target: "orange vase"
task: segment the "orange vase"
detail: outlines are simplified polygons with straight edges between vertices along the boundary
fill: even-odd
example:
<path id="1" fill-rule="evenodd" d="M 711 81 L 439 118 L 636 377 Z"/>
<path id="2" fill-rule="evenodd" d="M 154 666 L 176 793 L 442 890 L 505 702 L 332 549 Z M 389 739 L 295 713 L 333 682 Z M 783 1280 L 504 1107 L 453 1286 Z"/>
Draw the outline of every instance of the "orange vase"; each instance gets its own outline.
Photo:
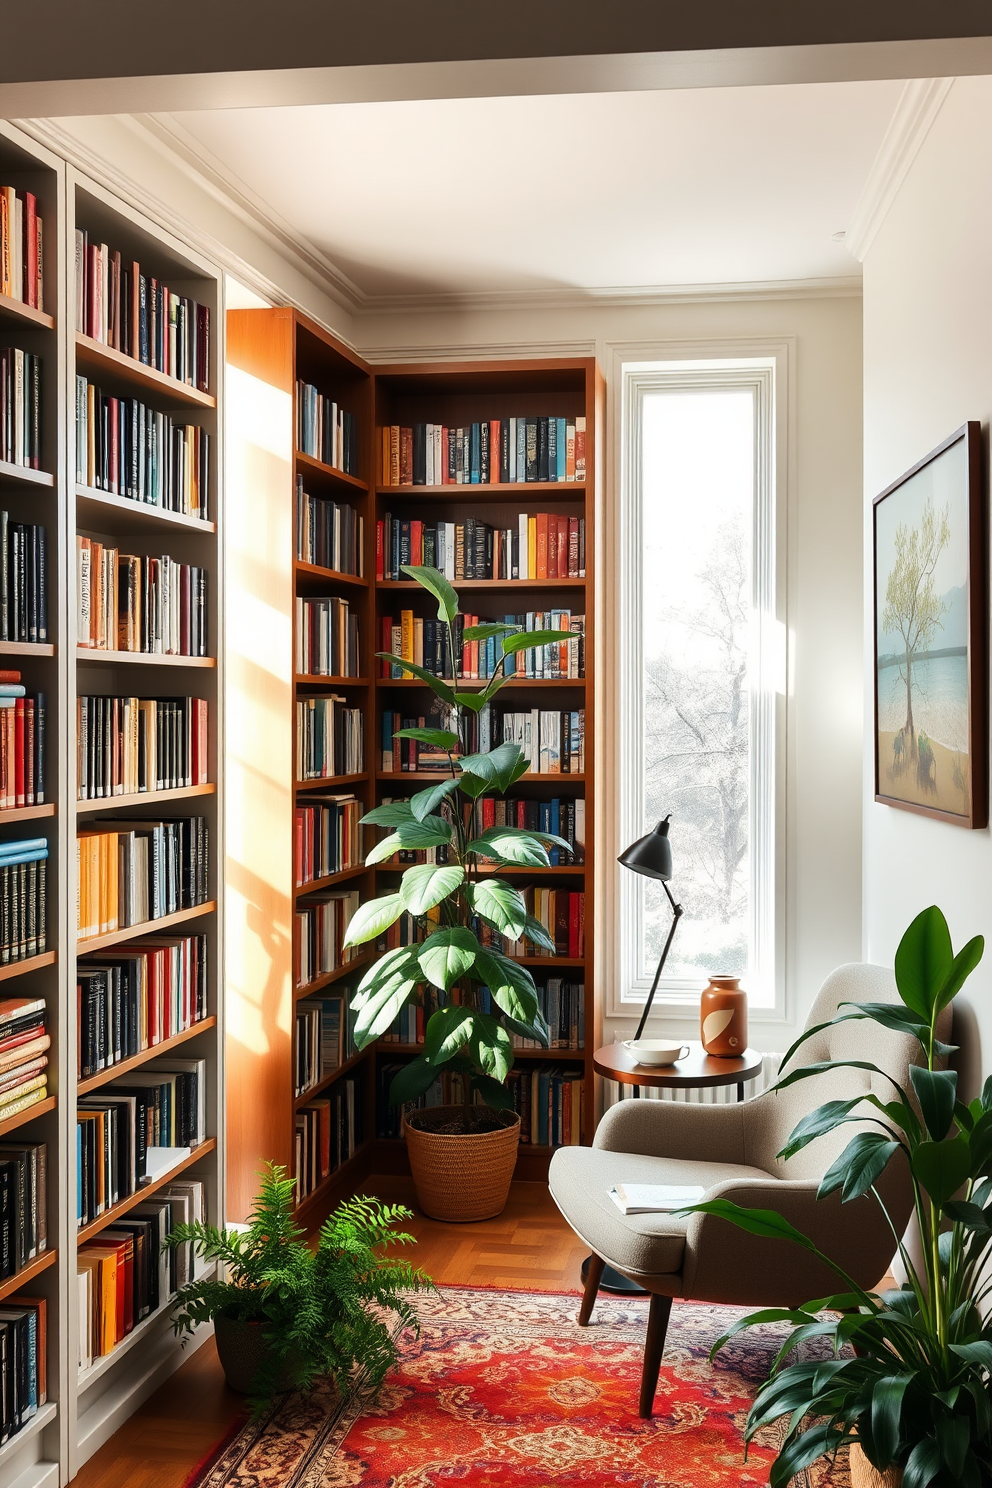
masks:
<path id="1" fill-rule="evenodd" d="M 738 976 L 712 976 L 701 997 L 700 1016 L 701 1041 L 707 1054 L 717 1057 L 740 1057 L 747 1047 L 747 994 L 740 989 Z"/>

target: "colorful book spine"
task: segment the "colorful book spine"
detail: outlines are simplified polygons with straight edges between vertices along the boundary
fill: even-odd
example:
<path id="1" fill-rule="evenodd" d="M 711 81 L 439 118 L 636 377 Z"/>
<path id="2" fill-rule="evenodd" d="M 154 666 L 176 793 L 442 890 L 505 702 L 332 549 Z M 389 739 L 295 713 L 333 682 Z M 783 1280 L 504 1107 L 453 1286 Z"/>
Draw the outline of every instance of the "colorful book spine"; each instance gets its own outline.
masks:
<path id="1" fill-rule="evenodd" d="M 417 423 L 410 425 L 383 425 L 379 437 L 380 483 L 385 486 L 435 486 L 461 484 L 577 483 L 585 480 L 586 419 L 582 416 L 540 415 L 483 420 L 460 426 Z"/>
<path id="2" fill-rule="evenodd" d="M 107 394 L 78 374 L 76 378 L 76 484 L 207 522 L 211 514 L 211 446 L 209 433 L 196 423 L 183 423 L 136 400 Z"/>
<path id="3" fill-rule="evenodd" d="M 208 653 L 208 576 L 205 568 L 181 563 L 165 554 L 157 557 L 127 554 L 85 536 L 76 535 L 76 632 L 77 646 L 94 649 L 205 657 Z"/>

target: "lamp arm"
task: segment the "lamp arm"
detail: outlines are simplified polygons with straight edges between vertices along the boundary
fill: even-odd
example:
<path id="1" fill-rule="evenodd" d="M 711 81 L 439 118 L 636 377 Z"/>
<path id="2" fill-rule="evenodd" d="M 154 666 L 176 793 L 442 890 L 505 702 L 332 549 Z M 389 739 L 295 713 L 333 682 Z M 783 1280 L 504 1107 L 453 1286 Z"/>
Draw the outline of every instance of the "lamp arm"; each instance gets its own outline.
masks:
<path id="1" fill-rule="evenodd" d="M 647 1021 L 666 960 L 670 950 L 680 919 L 684 912 L 683 907 L 675 901 L 667 882 L 662 880 L 663 887 L 673 909 L 673 919 L 656 971 L 640 1021 L 635 1034 L 635 1041 L 640 1039 Z"/>

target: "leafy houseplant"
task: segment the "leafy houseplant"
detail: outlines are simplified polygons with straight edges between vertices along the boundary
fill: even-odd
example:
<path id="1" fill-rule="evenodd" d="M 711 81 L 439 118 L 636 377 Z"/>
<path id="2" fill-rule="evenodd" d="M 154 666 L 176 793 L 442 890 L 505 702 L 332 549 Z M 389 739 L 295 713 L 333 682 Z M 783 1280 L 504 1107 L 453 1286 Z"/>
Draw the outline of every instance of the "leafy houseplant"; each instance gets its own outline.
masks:
<path id="1" fill-rule="evenodd" d="M 909 1280 L 900 1288 L 880 1294 L 863 1290 L 780 1215 L 714 1199 L 691 1208 L 720 1215 L 752 1234 L 798 1242 L 839 1273 L 844 1290 L 796 1309 L 766 1309 L 741 1320 L 714 1346 L 715 1353 L 733 1333 L 762 1322 L 787 1321 L 795 1325 L 749 1411 L 746 1439 L 777 1418 L 789 1416 L 784 1442 L 770 1475 L 771 1488 L 780 1488 L 808 1463 L 850 1444 L 878 1471 L 903 1488 L 977 1488 L 992 1482 L 992 1321 L 986 1320 L 991 1284 L 984 1273 L 992 1251 L 992 1077 L 978 1098 L 966 1104 L 958 1098 L 956 1072 L 938 1066 L 952 1047 L 937 1040 L 937 1023 L 983 955 L 984 939 L 976 937 L 954 956 L 944 915 L 933 906 L 914 919 L 896 951 L 895 972 L 901 1004 L 846 1004 L 833 1022 L 862 1018 L 912 1036 L 919 1044 L 923 1063 L 910 1068 L 911 1092 L 884 1075 L 895 1091 L 891 1100 L 872 1094 L 822 1105 L 798 1123 L 780 1157 L 787 1158 L 818 1137 L 848 1122 L 865 1122 L 865 1104 L 875 1109 L 868 1119 L 875 1129 L 857 1132 L 819 1185 L 819 1197 L 838 1191 L 845 1202 L 871 1191 L 882 1202 L 873 1184 L 891 1160 L 909 1165 L 923 1264 L 919 1270 L 901 1240 L 897 1249 Z M 796 1344 L 820 1334 L 833 1340 L 835 1357 L 830 1361 L 784 1363 Z M 779 1088 L 820 1073 L 837 1061 L 794 1069 L 779 1082 Z M 787 1061 L 802 1042 L 830 1024 L 808 1030 L 786 1055 Z M 870 1062 L 842 1061 L 850 1067 L 882 1073 Z M 831 1308 L 845 1315 L 827 1321 L 816 1315 Z M 844 1343 L 853 1346 L 853 1356 L 839 1354 Z"/>
<path id="2" fill-rule="evenodd" d="M 214 1320 L 220 1357 L 231 1386 L 249 1395 L 255 1413 L 260 1413 L 282 1389 L 309 1388 L 318 1377 L 327 1376 L 343 1391 L 357 1366 L 376 1389 L 399 1356 L 389 1315 L 408 1327 L 419 1326 L 409 1293 L 430 1288 L 432 1283 L 405 1260 L 379 1254 L 384 1245 L 411 1242 L 412 1237 L 393 1228 L 411 1212 L 364 1197 L 344 1201 L 323 1224 L 313 1250 L 292 1217 L 295 1183 L 278 1164 L 268 1164 L 246 1230 L 223 1231 L 202 1222 L 178 1225 L 167 1239 L 171 1247 L 189 1243 L 206 1262 L 218 1262 L 227 1270 L 224 1278 L 195 1280 L 181 1289 L 175 1301 L 174 1331 L 188 1336 L 199 1323 Z"/>
<path id="3" fill-rule="evenodd" d="M 397 732 L 447 753 L 451 774 L 405 800 L 381 805 L 365 815 L 361 822 L 393 829 L 366 857 L 369 865 L 389 859 L 399 850 L 445 848 L 447 861 L 408 867 L 395 891 L 361 906 L 349 924 L 346 944 L 359 945 L 374 940 L 407 912 L 417 919 L 418 943 L 388 950 L 365 972 L 351 1004 L 357 1010 L 356 1045 L 361 1050 L 386 1030 L 426 983 L 437 989 L 440 1005 L 427 1020 L 423 1053 L 397 1073 L 390 1088 L 390 1102 L 401 1105 L 423 1096 L 446 1069 L 461 1075 L 465 1099 L 459 1112 L 442 1108 L 446 1136 L 477 1137 L 505 1130 L 510 1162 L 492 1157 L 507 1172 L 501 1199 L 478 1200 L 497 1214 L 505 1203 L 519 1134 L 519 1119 L 508 1119 L 513 1105 L 505 1084 L 513 1064 L 512 1031 L 549 1046 L 549 1036 L 530 971 L 480 938 L 480 924 L 516 943 L 524 936 L 553 955 L 555 947 L 543 925 L 528 912 L 522 893 L 506 880 L 481 871 L 483 866 L 549 868 L 548 844 L 571 846 L 557 835 L 505 826 L 481 827 L 481 797 L 508 791 L 530 766 L 519 744 L 503 743 L 484 753 L 466 754 L 466 717 L 486 709 L 507 681 L 506 660 L 524 650 L 577 639 L 569 630 L 520 631 L 510 624 L 488 623 L 463 628 L 464 641 L 495 639 L 500 654 L 491 679 L 475 690 L 438 677 L 407 659 L 377 653 L 422 680 L 448 712 L 447 728 L 409 728 Z M 431 567 L 405 566 L 403 570 L 433 596 L 447 630 L 449 658 L 456 656 L 453 626 L 459 614 L 458 595 L 442 573 Z M 425 1178 L 409 1135 L 432 1118 L 419 1115 L 405 1124 L 420 1204 L 437 1217 L 482 1218 L 482 1212 L 439 1213 L 443 1199 L 425 1199 Z M 466 1153 L 447 1148 L 435 1160 L 439 1171 L 457 1163 L 461 1171 L 450 1174 L 466 1202 Z M 483 988 L 488 989 L 488 1010 L 484 1010 Z"/>

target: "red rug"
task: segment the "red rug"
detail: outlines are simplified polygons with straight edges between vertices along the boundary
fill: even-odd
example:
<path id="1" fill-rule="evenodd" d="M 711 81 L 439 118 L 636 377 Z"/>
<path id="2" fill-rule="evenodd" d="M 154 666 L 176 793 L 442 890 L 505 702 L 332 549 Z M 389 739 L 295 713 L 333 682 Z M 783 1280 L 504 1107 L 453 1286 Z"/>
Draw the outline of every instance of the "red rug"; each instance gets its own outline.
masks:
<path id="1" fill-rule="evenodd" d="M 580 1330 L 574 1322 L 577 1296 L 447 1287 L 418 1303 L 424 1323 L 418 1340 L 405 1335 L 402 1364 L 373 1403 L 360 1394 L 341 1404 L 325 1390 L 286 1398 L 260 1423 L 246 1423 L 190 1481 L 189 1488 L 472 1488 L 705 1488 L 767 1484 L 776 1438 L 771 1433 L 743 1459 L 743 1427 L 750 1400 L 784 1334 L 776 1327 L 740 1335 L 710 1364 L 707 1352 L 738 1312 L 733 1309 L 675 1302 L 652 1420 L 637 1416 L 637 1395 L 646 1320 L 646 1301 L 600 1296 L 591 1328 Z M 840 1488 L 848 1482 L 846 1466 L 829 1470 L 820 1465 L 807 1476 L 804 1488 Z"/>

